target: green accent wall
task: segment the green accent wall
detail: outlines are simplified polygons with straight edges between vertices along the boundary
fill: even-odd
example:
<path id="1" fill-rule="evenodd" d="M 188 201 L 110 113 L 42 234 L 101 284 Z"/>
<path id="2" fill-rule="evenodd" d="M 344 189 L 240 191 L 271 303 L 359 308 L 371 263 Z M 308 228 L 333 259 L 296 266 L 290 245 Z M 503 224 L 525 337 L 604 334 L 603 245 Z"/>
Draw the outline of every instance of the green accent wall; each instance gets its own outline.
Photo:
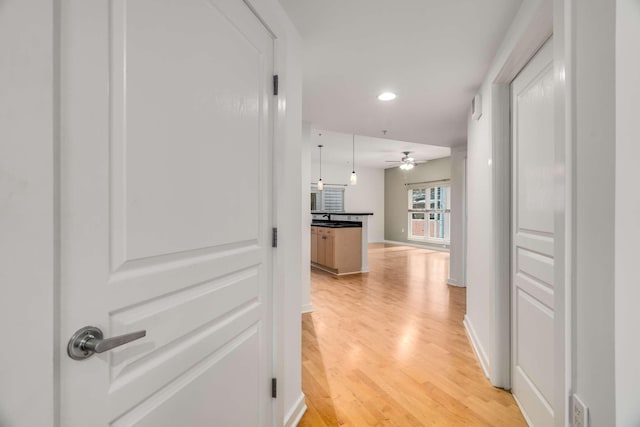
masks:
<path id="1" fill-rule="evenodd" d="M 431 244 L 407 239 L 408 231 L 408 190 L 405 184 L 426 181 L 445 180 L 451 178 L 451 157 L 441 158 L 442 159 L 431 160 L 423 164 L 419 164 L 413 169 L 409 171 L 404 171 L 397 167 L 390 168 L 385 170 L 385 236 L 385 240 L 410 243 L 413 244 L 423 244 L 426 246 L 434 246 Z M 436 246 L 442 247 L 443 245 L 437 244 Z"/>

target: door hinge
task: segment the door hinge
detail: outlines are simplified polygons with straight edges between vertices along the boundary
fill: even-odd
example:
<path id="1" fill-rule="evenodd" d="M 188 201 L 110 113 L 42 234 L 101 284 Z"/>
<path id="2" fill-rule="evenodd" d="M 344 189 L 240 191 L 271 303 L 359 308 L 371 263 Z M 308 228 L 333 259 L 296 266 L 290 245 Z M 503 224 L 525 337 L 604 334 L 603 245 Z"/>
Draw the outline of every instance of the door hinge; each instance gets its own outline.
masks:
<path id="1" fill-rule="evenodd" d="M 272 228 L 272 246 L 273 248 L 277 248 L 278 240 L 278 231 L 277 227 L 273 227 L 275 228 Z"/>
<path id="2" fill-rule="evenodd" d="M 273 95 L 278 95 L 279 81 L 279 77 L 278 75 L 274 75 L 273 78 Z"/>
<path id="3" fill-rule="evenodd" d="M 272 378 L 272 393 L 271 391 L 272 398 L 277 398 L 277 380 L 276 378 Z"/>

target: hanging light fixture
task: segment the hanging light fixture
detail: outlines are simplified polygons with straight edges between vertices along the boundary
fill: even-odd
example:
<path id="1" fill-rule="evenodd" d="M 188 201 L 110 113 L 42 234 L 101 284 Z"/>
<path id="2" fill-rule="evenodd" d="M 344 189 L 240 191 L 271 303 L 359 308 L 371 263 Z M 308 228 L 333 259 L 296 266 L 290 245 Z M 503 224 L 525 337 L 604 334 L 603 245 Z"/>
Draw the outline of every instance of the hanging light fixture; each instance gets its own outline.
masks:
<path id="1" fill-rule="evenodd" d="M 415 164 L 415 160 L 414 158 L 409 156 L 410 152 L 409 151 L 405 151 L 406 152 L 403 152 L 404 156 L 401 160 L 401 165 L 400 163 L 399 168 L 402 170 L 410 170 L 414 168 Z"/>
<path id="2" fill-rule="evenodd" d="M 404 162 L 398 167 L 402 170 L 410 170 L 414 168 L 415 164 L 413 163 L 408 162 Z"/>
<path id="3" fill-rule="evenodd" d="M 317 184 L 317 189 L 320 191 L 322 191 L 324 187 L 324 184 L 322 180 L 322 149 L 323 145 L 318 145 L 319 150 L 320 154 L 320 161 L 319 165 L 320 177 Z"/>
<path id="4" fill-rule="evenodd" d="M 352 173 L 350 177 L 350 184 L 354 186 L 357 184 L 357 175 L 355 171 L 355 136 L 353 133 L 352 146 Z"/>

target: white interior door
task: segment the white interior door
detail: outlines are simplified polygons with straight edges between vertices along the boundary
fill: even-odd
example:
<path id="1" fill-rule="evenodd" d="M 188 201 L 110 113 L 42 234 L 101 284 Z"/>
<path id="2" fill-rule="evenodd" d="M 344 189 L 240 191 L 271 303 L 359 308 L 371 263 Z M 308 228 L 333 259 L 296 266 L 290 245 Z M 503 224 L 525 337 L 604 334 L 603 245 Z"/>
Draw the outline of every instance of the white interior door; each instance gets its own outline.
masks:
<path id="1" fill-rule="evenodd" d="M 512 84 L 512 298 L 512 391 L 530 424 L 537 426 L 553 426 L 554 348 L 553 344 L 554 328 L 554 182 L 553 43 L 548 41 L 516 78 Z"/>
<path id="2" fill-rule="evenodd" d="M 272 223 L 272 110 L 273 38 L 247 6 L 240 0 L 62 0 L 61 33 L 61 254 L 60 339 L 61 425 L 67 427 L 108 426 L 254 426 L 271 424 L 272 324 L 272 250 L 269 243 Z M 106 338 L 145 329 L 146 337 L 82 361 L 67 357 L 67 342 L 77 329 L 91 325 L 102 329 Z"/>

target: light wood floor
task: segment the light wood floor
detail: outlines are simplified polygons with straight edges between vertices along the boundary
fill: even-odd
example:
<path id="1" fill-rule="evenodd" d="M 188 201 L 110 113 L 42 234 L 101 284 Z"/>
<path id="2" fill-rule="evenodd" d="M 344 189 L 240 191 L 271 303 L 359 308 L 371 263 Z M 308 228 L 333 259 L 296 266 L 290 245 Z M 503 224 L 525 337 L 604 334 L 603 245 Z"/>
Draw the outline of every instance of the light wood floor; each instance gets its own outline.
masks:
<path id="1" fill-rule="evenodd" d="M 358 426 L 381 425 L 387 426 L 462 425 L 521 426 L 526 424 L 510 393 L 492 387 L 484 376 L 466 336 L 462 322 L 465 311 L 465 289 L 446 286 L 449 254 L 408 247 L 376 244 L 369 248 L 370 274 L 336 277 L 312 268 L 312 301 L 314 312 L 303 316 L 303 364 L 302 381 L 308 409 L 299 426 Z"/>

